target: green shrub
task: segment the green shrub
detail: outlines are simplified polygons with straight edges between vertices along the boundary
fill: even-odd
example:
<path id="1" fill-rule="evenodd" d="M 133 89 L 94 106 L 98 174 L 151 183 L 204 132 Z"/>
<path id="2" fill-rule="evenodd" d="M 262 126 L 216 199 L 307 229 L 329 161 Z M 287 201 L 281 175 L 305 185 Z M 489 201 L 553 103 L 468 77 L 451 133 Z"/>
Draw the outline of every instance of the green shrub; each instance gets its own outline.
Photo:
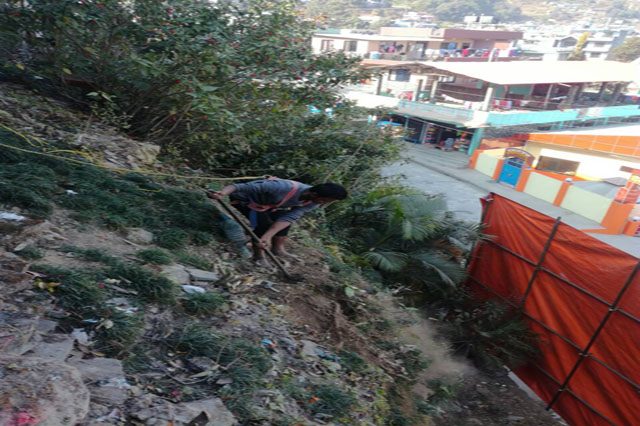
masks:
<path id="1" fill-rule="evenodd" d="M 95 309 L 103 305 L 106 298 L 106 291 L 99 285 L 95 276 L 85 272 L 79 271 L 47 265 L 32 265 L 31 270 L 45 274 L 48 280 L 55 280 L 61 284 L 52 288 L 52 293 L 63 307 L 72 313 L 81 317 L 95 312 Z"/>
<path id="2" fill-rule="evenodd" d="M 117 258 L 106 253 L 103 249 L 93 248 L 81 248 L 73 246 L 62 246 L 61 251 L 68 253 L 73 253 L 77 257 L 84 260 L 92 262 L 98 262 L 103 263 L 107 265 L 112 265 L 118 263 L 118 259 Z"/>
<path id="3" fill-rule="evenodd" d="M 105 272 L 108 277 L 122 280 L 124 282 L 123 286 L 130 288 L 138 292 L 138 297 L 145 301 L 168 305 L 175 303 L 177 290 L 176 286 L 168 279 L 140 266 L 122 263 L 118 263 L 108 268 Z"/>
<path id="4" fill-rule="evenodd" d="M 185 353 L 188 356 L 203 356 L 215 359 L 223 366 L 232 365 L 226 372 L 233 381 L 229 391 L 229 396 L 235 398 L 258 386 L 260 379 L 271 369 L 271 361 L 267 352 L 256 342 L 251 342 L 244 339 L 221 336 L 214 333 L 211 329 L 198 324 L 193 323 L 183 326 L 180 331 L 169 337 L 169 343 L 173 350 Z"/>
<path id="5" fill-rule="evenodd" d="M 101 322 L 95 330 L 97 343 L 96 348 L 109 356 L 115 356 L 123 352 L 128 352 L 136 340 L 141 334 L 143 330 L 143 321 L 141 316 L 128 314 L 110 309 L 103 313 Z"/>
<path id="6" fill-rule="evenodd" d="M 36 260 L 40 259 L 44 257 L 44 252 L 36 247 L 31 245 L 30 245 L 16 253 L 20 256 L 26 259 L 31 260 Z"/>
<path id="7" fill-rule="evenodd" d="M 196 293 L 187 295 L 181 302 L 186 312 L 192 315 L 200 316 L 203 315 L 209 315 L 217 313 L 225 305 L 226 301 L 225 297 L 218 293 L 210 292 L 205 293 Z"/>
<path id="8" fill-rule="evenodd" d="M 160 265 L 166 265 L 172 263 L 172 259 L 170 255 L 166 251 L 159 249 L 151 248 L 138 251 L 135 255 L 144 262 Z"/>
<path id="9" fill-rule="evenodd" d="M 369 369 L 369 366 L 366 361 L 359 356 L 355 352 L 347 351 L 342 351 L 338 354 L 340 358 L 340 364 L 348 370 L 353 372 L 359 374 L 363 373 Z"/>
<path id="10" fill-rule="evenodd" d="M 201 256 L 195 255 L 184 251 L 180 251 L 175 254 L 175 258 L 177 262 L 191 266 L 199 269 L 206 270 L 210 270 L 213 266 L 211 262 Z"/>
<path id="11" fill-rule="evenodd" d="M 187 244 L 189 236 L 187 232 L 179 228 L 169 228 L 167 229 L 161 230 L 154 235 L 154 242 L 158 245 L 165 248 L 170 249 L 177 249 L 182 247 Z"/>
<path id="12" fill-rule="evenodd" d="M 344 390 L 336 385 L 328 384 L 322 385 L 313 385 L 309 391 L 310 398 L 307 401 L 307 407 L 312 414 L 321 413 L 328 414 L 339 418 L 348 414 L 355 404 L 357 400 L 351 393 Z"/>

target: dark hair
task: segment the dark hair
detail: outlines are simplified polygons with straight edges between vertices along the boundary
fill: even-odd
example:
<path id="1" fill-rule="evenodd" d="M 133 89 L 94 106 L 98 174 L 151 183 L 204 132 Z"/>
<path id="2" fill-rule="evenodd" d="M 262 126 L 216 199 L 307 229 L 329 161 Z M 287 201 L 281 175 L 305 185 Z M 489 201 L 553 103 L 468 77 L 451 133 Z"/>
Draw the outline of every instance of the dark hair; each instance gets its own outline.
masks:
<path id="1" fill-rule="evenodd" d="M 339 184 L 331 183 L 322 183 L 309 188 L 309 191 L 320 197 L 331 198 L 331 199 L 340 200 L 347 198 L 348 194 L 345 188 Z"/>

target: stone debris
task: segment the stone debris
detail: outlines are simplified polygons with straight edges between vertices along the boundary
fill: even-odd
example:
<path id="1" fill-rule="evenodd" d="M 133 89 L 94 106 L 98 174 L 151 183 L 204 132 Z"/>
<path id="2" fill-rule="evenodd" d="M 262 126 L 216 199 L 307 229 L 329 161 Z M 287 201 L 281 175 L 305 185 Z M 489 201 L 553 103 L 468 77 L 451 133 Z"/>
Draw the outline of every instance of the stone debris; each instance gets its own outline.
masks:
<path id="1" fill-rule="evenodd" d="M 182 285 L 190 283 L 190 275 L 187 271 L 183 265 L 177 264 L 173 264 L 169 265 L 164 265 L 161 269 L 161 273 L 168 279 L 176 284 Z"/>
<path id="2" fill-rule="evenodd" d="M 154 238 L 153 233 L 141 228 L 132 228 L 128 230 L 126 239 L 136 244 L 146 245 L 152 243 Z"/>
<path id="3" fill-rule="evenodd" d="M 196 425 L 219 426 L 233 426 L 238 424 L 232 413 L 227 409 L 222 401 L 218 398 L 212 398 L 184 403 L 175 404 L 158 398 L 153 404 L 147 407 L 136 410 L 132 415 L 135 419 L 142 421 L 144 425 L 157 426 L 170 424 L 177 425 L 186 425 L 191 424 Z"/>
<path id="4" fill-rule="evenodd" d="M 186 270 L 189 274 L 192 281 L 205 282 L 215 282 L 220 280 L 221 278 L 220 274 L 214 272 L 191 268 L 186 268 Z"/>
<path id="5" fill-rule="evenodd" d="M 129 398 L 129 394 L 130 384 L 127 382 L 121 361 L 115 359 L 105 358 L 101 358 L 81 359 L 79 355 L 68 359 L 68 363 L 78 369 L 82 378 L 89 389 L 91 393 L 91 401 L 100 404 L 110 407 L 121 405 Z"/>
<path id="6" fill-rule="evenodd" d="M 63 362 L 68 358 L 72 351 L 74 346 L 74 339 L 68 335 L 60 334 L 49 334 L 43 338 L 43 342 L 36 345 L 27 355 L 46 359 L 50 359 Z"/>
<path id="7" fill-rule="evenodd" d="M 121 361 L 115 359 L 98 357 L 89 359 L 83 359 L 79 356 L 74 356 L 67 360 L 68 364 L 78 369 L 83 379 L 87 383 L 96 383 L 102 381 L 106 381 L 115 378 L 124 378 L 125 376 Z"/>
<path id="8" fill-rule="evenodd" d="M 27 425 L 50 426 L 73 425 L 84 419 L 89 410 L 89 391 L 82 381 L 80 374 L 77 369 L 59 361 L 34 357 L 0 356 L 0 395 L 12 395 L 4 401 L 0 413 L 0 425 Z"/>

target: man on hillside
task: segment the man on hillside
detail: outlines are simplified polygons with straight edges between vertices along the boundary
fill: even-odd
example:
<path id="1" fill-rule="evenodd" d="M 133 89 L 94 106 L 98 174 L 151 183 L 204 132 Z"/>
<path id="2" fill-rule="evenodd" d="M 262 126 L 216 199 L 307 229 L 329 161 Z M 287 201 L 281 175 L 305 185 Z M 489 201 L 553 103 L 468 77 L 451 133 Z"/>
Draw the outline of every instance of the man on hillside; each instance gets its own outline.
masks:
<path id="1" fill-rule="evenodd" d="M 272 248 L 274 254 L 281 256 L 291 256 L 284 248 L 291 225 L 309 211 L 332 202 L 345 199 L 347 195 L 346 189 L 340 185 L 333 183 L 325 183 L 313 186 L 307 185 L 296 181 L 272 178 L 247 183 L 228 185 L 218 192 L 208 191 L 208 198 L 220 200 L 227 196 L 231 199 L 231 204 L 248 218 L 256 234 L 260 239 L 261 245 L 253 244 L 254 260 L 260 260 L 264 258 L 264 248 Z"/>

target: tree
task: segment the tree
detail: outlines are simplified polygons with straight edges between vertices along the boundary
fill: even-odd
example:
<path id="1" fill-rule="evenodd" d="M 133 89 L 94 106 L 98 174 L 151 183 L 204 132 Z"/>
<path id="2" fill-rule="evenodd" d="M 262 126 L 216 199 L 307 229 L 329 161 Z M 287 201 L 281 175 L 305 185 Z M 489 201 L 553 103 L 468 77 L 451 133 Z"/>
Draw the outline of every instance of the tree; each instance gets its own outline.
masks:
<path id="1" fill-rule="evenodd" d="M 590 34 L 588 32 L 584 32 L 578 39 L 574 49 L 568 56 L 567 59 L 569 61 L 583 61 L 587 58 L 585 58 L 584 48 L 586 44 L 588 38 Z"/>
<path id="2" fill-rule="evenodd" d="M 484 15 L 493 16 L 499 20 L 505 21 L 521 19 L 522 15 L 520 8 L 504 0 L 498 0 L 494 1 L 488 0 L 415 0 L 408 3 L 409 6 L 416 10 L 434 14 L 438 19 L 446 21 L 457 22 L 462 21 L 465 16 L 474 15 Z"/>
<path id="3" fill-rule="evenodd" d="M 0 17 L 0 71 L 30 85 L 69 99 L 82 108 L 106 111 L 126 118 L 126 129 L 133 136 L 149 139 L 162 144 L 164 152 L 185 160 L 190 166 L 238 175 L 243 174 L 270 173 L 285 177 L 298 177 L 304 174 L 311 180 L 323 177 L 333 170 L 342 170 L 344 180 L 355 179 L 358 173 L 383 160 L 393 149 L 378 132 L 365 125 L 351 125 L 358 111 L 347 102 L 340 102 L 338 91 L 343 85 L 359 81 L 367 75 L 357 66 L 359 61 L 338 53 L 315 56 L 308 41 L 315 28 L 315 21 L 300 19 L 296 1 L 257 0 L 248 2 L 195 0 L 101 0 L 35 0 L 27 2 L 12 0 L 5 2 Z M 307 106 L 312 105 L 322 111 L 341 103 L 331 119 L 323 114 L 310 114 Z M 355 164 L 347 168 L 339 167 L 345 160 Z"/>
<path id="4" fill-rule="evenodd" d="M 610 54 L 608 59 L 624 62 L 631 62 L 639 58 L 640 58 L 640 37 L 634 37 L 632 38 L 627 38 L 623 43 L 612 50 Z"/>

